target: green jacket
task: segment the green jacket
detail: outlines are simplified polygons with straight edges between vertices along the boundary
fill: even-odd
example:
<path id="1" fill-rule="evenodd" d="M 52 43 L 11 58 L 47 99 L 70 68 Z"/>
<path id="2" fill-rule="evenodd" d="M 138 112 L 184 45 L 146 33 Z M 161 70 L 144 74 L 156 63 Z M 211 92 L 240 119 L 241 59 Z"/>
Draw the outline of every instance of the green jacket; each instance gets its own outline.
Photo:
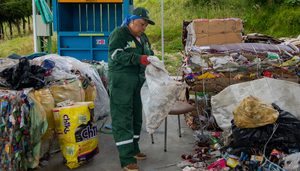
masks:
<path id="1" fill-rule="evenodd" d="M 129 30 L 127 24 L 126 26 L 117 27 L 110 35 L 108 39 L 109 52 L 108 53 L 108 72 L 117 73 L 135 73 L 144 75 L 144 73 L 146 66 L 142 65 L 140 62 L 141 55 L 145 55 L 150 56 L 155 55 L 151 49 L 151 45 L 145 33 L 143 33 L 140 37 L 142 44 L 133 36 Z"/>

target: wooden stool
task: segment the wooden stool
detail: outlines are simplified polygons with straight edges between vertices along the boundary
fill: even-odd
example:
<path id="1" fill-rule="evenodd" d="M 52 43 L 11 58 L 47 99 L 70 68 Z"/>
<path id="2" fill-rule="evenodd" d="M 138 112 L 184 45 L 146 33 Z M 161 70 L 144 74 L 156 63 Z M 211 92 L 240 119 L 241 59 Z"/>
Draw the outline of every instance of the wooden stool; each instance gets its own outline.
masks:
<path id="1" fill-rule="evenodd" d="M 169 113 L 169 115 L 178 115 L 178 119 L 179 133 L 179 137 L 181 137 L 181 132 L 180 119 L 180 115 L 183 114 L 193 111 L 195 108 L 195 106 L 193 106 L 185 102 L 177 101 L 176 101 L 171 109 Z M 164 150 L 166 153 L 167 144 L 166 146 L 167 138 L 167 116 L 165 119 L 165 131 L 164 146 Z M 151 134 L 152 145 L 153 144 L 154 144 L 153 134 Z"/>

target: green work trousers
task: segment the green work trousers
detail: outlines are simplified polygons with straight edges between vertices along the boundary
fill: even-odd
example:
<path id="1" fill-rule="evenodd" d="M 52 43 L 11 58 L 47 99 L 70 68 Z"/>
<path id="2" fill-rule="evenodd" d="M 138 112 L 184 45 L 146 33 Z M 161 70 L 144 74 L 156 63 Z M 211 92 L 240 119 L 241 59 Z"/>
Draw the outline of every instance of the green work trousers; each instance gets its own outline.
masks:
<path id="1" fill-rule="evenodd" d="M 142 124 L 142 105 L 140 93 L 141 87 L 143 83 L 140 80 L 138 73 L 116 73 L 108 72 L 108 80 L 110 96 L 110 109 L 112 121 L 112 131 L 116 144 L 117 148 L 119 152 L 119 156 L 122 167 L 132 163 L 137 163 L 136 158 L 132 157 L 140 152 L 138 141 L 139 141 Z"/>

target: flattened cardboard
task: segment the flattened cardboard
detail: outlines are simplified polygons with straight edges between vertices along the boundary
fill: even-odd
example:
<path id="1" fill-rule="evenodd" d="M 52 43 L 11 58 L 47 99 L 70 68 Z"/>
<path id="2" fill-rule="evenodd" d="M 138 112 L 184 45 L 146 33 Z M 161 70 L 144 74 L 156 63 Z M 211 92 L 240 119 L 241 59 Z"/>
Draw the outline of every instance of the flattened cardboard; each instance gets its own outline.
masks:
<path id="1" fill-rule="evenodd" d="M 241 33 L 243 29 L 243 25 L 240 21 L 232 20 L 226 20 L 222 21 L 218 20 L 210 20 L 208 21 L 194 21 L 194 28 L 196 35 L 196 40 L 195 45 L 200 45 L 219 44 L 240 43 L 242 42 L 242 37 Z"/>
<path id="2" fill-rule="evenodd" d="M 240 32 L 238 33 L 226 33 L 225 36 L 225 42 L 226 44 L 235 43 L 241 43 L 242 41 L 242 36 Z"/>
<path id="3" fill-rule="evenodd" d="M 216 33 L 214 34 L 196 34 L 196 40 L 195 45 L 201 45 L 218 44 L 223 44 L 236 43 L 240 43 L 242 42 L 242 38 L 241 33 L 225 33 L 227 34 L 221 33 Z"/>
<path id="4" fill-rule="evenodd" d="M 225 34 L 221 33 L 222 34 L 210 34 L 208 40 L 208 44 L 226 44 Z"/>
<path id="5" fill-rule="evenodd" d="M 209 38 L 208 34 L 196 34 L 196 40 L 195 45 L 207 45 L 208 44 L 208 40 Z"/>
<path id="6" fill-rule="evenodd" d="M 208 32 L 211 33 L 219 33 L 224 32 L 226 28 L 225 26 L 225 22 L 221 21 L 214 21 L 210 20 L 209 23 L 208 30 L 209 28 Z"/>
<path id="7" fill-rule="evenodd" d="M 231 20 L 227 20 L 226 22 L 225 20 L 225 32 L 241 32 L 243 29 L 242 23 L 241 23 L 238 21 Z"/>
<path id="8" fill-rule="evenodd" d="M 208 33 L 208 29 L 209 31 L 208 27 L 209 23 L 210 22 L 206 21 L 198 22 L 200 21 L 196 22 L 195 20 L 194 25 L 194 29 L 196 34 L 199 34 Z"/>

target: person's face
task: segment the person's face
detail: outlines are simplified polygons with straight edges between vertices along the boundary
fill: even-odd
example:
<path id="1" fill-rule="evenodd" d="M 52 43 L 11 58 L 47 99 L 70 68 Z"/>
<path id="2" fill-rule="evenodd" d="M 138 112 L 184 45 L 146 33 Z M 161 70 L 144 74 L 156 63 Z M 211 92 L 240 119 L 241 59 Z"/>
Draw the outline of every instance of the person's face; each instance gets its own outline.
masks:
<path id="1" fill-rule="evenodd" d="M 140 19 L 136 19 L 131 21 L 129 25 L 131 32 L 134 36 L 141 36 L 144 32 L 145 31 L 148 24 L 148 20 L 142 18 Z"/>

